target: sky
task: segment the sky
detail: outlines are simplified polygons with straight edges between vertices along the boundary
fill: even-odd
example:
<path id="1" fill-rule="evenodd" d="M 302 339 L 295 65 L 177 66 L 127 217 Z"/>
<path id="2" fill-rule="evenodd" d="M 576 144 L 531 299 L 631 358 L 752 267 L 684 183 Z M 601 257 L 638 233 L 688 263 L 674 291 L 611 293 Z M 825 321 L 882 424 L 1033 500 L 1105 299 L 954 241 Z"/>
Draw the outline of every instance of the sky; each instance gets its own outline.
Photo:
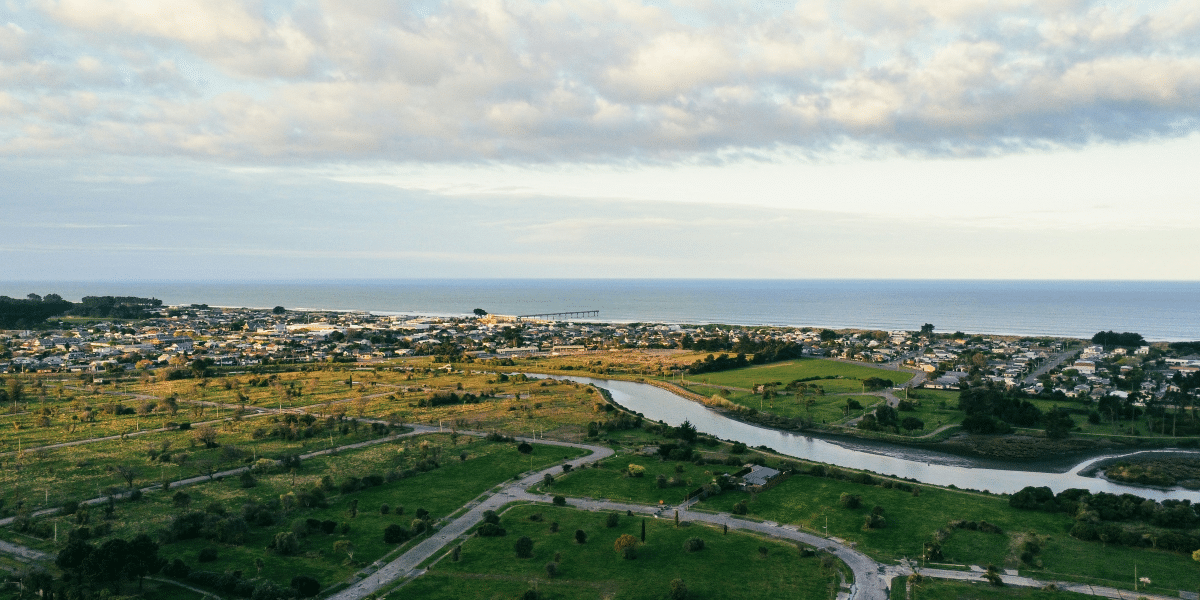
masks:
<path id="1" fill-rule="evenodd" d="M 841 1 L 573 0 L 329 1 L 0 0 L 0 280 L 242 280 L 539 277 L 1132 279 L 1197 280 L 1200 207 L 1200 3 L 1063 0 L 849 0 Z"/>

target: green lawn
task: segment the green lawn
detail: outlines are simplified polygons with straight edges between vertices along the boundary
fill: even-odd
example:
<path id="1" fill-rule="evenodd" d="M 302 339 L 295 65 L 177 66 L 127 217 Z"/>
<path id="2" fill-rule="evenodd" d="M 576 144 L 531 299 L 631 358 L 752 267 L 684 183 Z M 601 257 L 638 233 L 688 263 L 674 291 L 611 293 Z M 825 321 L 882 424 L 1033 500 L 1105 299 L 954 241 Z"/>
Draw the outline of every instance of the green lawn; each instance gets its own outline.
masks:
<path id="1" fill-rule="evenodd" d="M 832 376 L 837 378 L 809 381 L 809 385 L 818 385 L 830 393 L 849 393 L 862 391 L 861 380 L 873 377 L 889 379 L 898 385 L 911 379 L 915 372 L 903 370 L 898 371 L 824 359 L 799 359 L 789 361 L 712 373 L 686 376 L 689 381 L 752 389 L 755 384 L 779 382 L 785 385 L 794 380 L 807 378 Z"/>
<path id="2" fill-rule="evenodd" d="M 800 558 L 797 546 L 731 531 L 725 536 L 721 530 L 698 525 L 673 526 L 672 521 L 620 516 L 617 528 L 605 527 L 606 514 L 543 506 L 516 506 L 503 514 L 501 524 L 508 532 L 504 538 L 472 538 L 464 543 L 459 563 L 445 557 L 420 578 L 391 594 L 389 598 L 460 599 L 515 598 L 534 586 L 550 600 L 615 598 L 658 600 L 666 596 L 672 579 L 684 579 L 691 597 L 707 599 L 792 598 L 829 598 L 829 585 L 837 579 L 834 570 L 822 568 L 820 557 Z M 642 521 L 646 523 L 646 544 L 638 546 L 636 559 L 626 561 L 614 550 L 613 543 L 622 533 L 640 537 Z M 522 535 L 534 540 L 533 558 L 516 558 L 513 543 Z M 704 550 L 689 553 L 682 548 L 685 540 L 695 537 L 705 540 Z M 553 579 L 546 577 L 545 564 L 557 561 L 560 573 Z M 589 535 L 586 544 L 575 543 L 574 532 L 580 528 Z M 558 522 L 558 533 L 551 533 L 551 522 Z M 765 557 L 759 553 L 760 546 L 768 550 Z M 540 521 L 529 520 L 532 515 L 540 515 Z"/>

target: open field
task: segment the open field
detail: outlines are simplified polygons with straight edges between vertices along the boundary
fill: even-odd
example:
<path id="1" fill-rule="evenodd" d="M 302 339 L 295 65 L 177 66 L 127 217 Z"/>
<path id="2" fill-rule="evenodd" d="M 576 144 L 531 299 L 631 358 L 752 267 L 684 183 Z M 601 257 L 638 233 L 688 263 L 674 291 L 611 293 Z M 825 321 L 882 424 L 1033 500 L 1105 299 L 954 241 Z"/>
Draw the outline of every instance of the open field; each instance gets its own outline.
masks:
<path id="1" fill-rule="evenodd" d="M 778 382 L 785 385 L 795 380 L 813 377 L 833 377 L 829 379 L 819 379 L 806 382 L 821 387 L 828 393 L 850 393 L 862 391 L 862 380 L 874 377 L 892 380 L 895 385 L 903 384 L 913 377 L 913 372 L 877 368 L 825 359 L 798 359 L 782 362 L 704 374 L 685 376 L 688 381 L 750 389 L 759 384 Z"/>
<path id="2" fill-rule="evenodd" d="M 579 497 L 602 498 L 619 501 L 629 501 L 644 504 L 657 504 L 661 501 L 668 505 L 678 504 L 685 500 L 689 492 L 713 480 L 714 474 L 738 471 L 739 466 L 709 465 L 699 466 L 685 462 L 663 461 L 656 457 L 618 454 L 598 463 L 598 468 L 581 469 L 557 479 L 552 486 L 543 488 L 544 492 Z M 645 469 L 644 474 L 640 476 L 628 475 L 628 465 L 637 465 Z M 667 479 L 667 487 L 659 488 L 655 480 L 660 474 Z M 678 481 L 674 484 L 670 483 L 671 478 Z"/>
<path id="3" fill-rule="evenodd" d="M 831 586 L 837 579 L 835 568 L 824 568 L 819 557 L 800 558 L 797 546 L 730 531 L 726 536 L 720 530 L 693 524 L 677 528 L 669 520 L 646 519 L 646 543 L 638 546 L 636 559 L 626 560 L 614 550 L 614 541 L 624 533 L 640 538 L 642 518 L 620 516 L 616 528 L 606 527 L 606 514 L 543 506 L 517 506 L 503 513 L 501 524 L 507 531 L 506 537 L 472 538 L 463 544 L 459 562 L 444 557 L 428 573 L 393 593 L 388 598 L 457 599 L 513 598 L 534 586 L 548 598 L 557 600 L 606 598 L 659 599 L 666 596 L 672 579 L 683 578 L 691 597 L 709 599 L 738 598 L 828 598 Z M 523 535 L 533 539 L 532 558 L 516 558 L 513 542 Z M 695 537 L 704 540 L 704 550 L 689 553 L 682 548 L 685 540 Z M 549 579 L 544 566 L 552 561 L 558 564 L 558 575 Z M 574 533 L 578 528 L 589 535 L 585 544 L 575 543 Z M 551 523 L 557 522 L 559 531 L 551 533 Z M 540 521 L 529 519 L 540 514 Z"/>

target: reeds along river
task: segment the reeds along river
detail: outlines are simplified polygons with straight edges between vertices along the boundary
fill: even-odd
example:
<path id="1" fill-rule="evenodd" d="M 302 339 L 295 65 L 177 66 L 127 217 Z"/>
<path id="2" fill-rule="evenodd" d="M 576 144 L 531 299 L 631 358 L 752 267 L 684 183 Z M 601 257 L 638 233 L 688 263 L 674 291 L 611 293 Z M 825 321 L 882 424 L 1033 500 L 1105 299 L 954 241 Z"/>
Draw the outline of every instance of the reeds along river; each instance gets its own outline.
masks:
<path id="1" fill-rule="evenodd" d="M 677 426 L 687 420 L 700 431 L 731 441 L 739 441 L 753 447 L 765 446 L 785 455 L 847 468 L 860 469 L 935 485 L 1002 493 L 1014 493 L 1027 486 L 1047 486 L 1056 493 L 1069 488 L 1087 489 L 1093 492 L 1128 493 L 1157 500 L 1186 498 L 1200 503 L 1200 492 L 1183 489 L 1160 489 L 1126 486 L 1098 478 L 1078 474 L 1097 461 L 1130 453 L 1112 453 L 1081 460 L 1077 458 L 1031 464 L 973 458 L 871 441 L 828 440 L 760 427 L 731 419 L 707 407 L 651 385 L 625 381 L 569 376 L 550 377 L 597 385 L 609 391 L 616 403 L 649 419 Z M 1199 451 L 1178 451 L 1199 457 Z"/>

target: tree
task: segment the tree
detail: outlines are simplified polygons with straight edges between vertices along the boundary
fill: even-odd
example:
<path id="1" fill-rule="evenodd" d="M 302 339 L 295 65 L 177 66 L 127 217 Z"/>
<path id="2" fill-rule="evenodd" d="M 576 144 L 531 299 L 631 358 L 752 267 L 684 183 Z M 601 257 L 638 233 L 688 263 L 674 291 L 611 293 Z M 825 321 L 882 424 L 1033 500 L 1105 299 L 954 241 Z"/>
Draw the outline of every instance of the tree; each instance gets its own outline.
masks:
<path id="1" fill-rule="evenodd" d="M 527 536 L 522 536 L 514 543 L 514 547 L 517 557 L 522 558 L 529 558 L 533 556 L 533 551 L 534 543 L 532 539 Z"/>
<path id="2" fill-rule="evenodd" d="M 217 431 L 212 425 L 206 424 L 198 427 L 194 430 L 192 436 L 195 441 L 203 444 L 207 448 L 212 448 L 216 447 Z"/>
<path id="3" fill-rule="evenodd" d="M 475 308 L 472 313 L 478 317 L 486 316 L 488 313 L 484 310 L 480 308 Z"/>
<path id="4" fill-rule="evenodd" d="M 528 443 L 523 441 L 517 446 L 517 450 L 522 454 L 531 454 L 533 450 L 533 446 Z"/>
<path id="5" fill-rule="evenodd" d="M 920 335 L 927 336 L 931 335 L 934 331 L 935 327 L 934 324 L 926 323 L 921 326 L 920 331 Z"/>
<path id="6" fill-rule="evenodd" d="M 299 597 L 303 598 L 316 596 L 321 590 L 321 586 L 318 580 L 312 577 L 305 575 L 299 575 L 292 578 L 290 582 L 290 587 L 294 589 Z"/>
<path id="7" fill-rule="evenodd" d="M 117 473 L 126 481 L 128 488 L 133 489 L 133 481 L 138 477 L 138 472 L 130 466 L 124 465 L 118 465 L 116 468 Z"/>
<path id="8" fill-rule="evenodd" d="M 685 540 L 683 547 L 686 552 L 695 552 L 703 550 L 705 546 L 705 543 L 703 539 L 696 537 Z"/>
<path id="9" fill-rule="evenodd" d="M 579 544 L 586 544 L 588 536 L 586 532 L 581 529 L 577 529 L 574 535 L 575 541 Z"/>
<path id="10" fill-rule="evenodd" d="M 609 528 L 614 528 L 618 526 L 619 522 L 619 515 L 613 511 L 606 516 L 606 526 Z"/>
<path id="11" fill-rule="evenodd" d="M 553 579 L 556 575 L 559 567 L 558 563 L 550 562 L 545 565 L 545 571 L 548 578 Z"/>
<path id="12" fill-rule="evenodd" d="M 155 542 L 146 534 L 139 534 L 127 546 L 127 554 L 125 562 L 125 570 L 128 575 L 137 579 L 139 591 L 141 591 L 144 577 L 159 572 L 166 564 L 166 560 L 158 557 L 159 544 Z"/>
<path id="13" fill-rule="evenodd" d="M 294 532 L 289 531 L 287 532 L 279 532 L 274 537 L 270 548 L 281 555 L 287 556 L 295 554 L 299 551 L 299 542 Z"/>
<path id="14" fill-rule="evenodd" d="M 283 306 L 275 306 L 272 310 L 273 314 L 278 315 L 280 315 L 285 314 L 286 310 Z"/>

